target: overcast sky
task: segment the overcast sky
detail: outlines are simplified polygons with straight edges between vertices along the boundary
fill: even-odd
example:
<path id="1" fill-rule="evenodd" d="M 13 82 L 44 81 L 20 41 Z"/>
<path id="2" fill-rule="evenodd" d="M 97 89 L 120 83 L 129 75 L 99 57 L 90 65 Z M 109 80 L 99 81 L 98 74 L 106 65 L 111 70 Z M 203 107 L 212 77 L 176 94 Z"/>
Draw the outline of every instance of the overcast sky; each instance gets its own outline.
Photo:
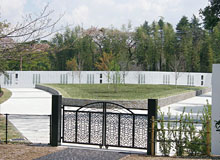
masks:
<path id="1" fill-rule="evenodd" d="M 0 21 L 7 19 L 8 22 L 14 23 L 21 20 L 21 17 L 29 13 L 38 13 L 49 1 L 50 9 L 55 11 L 55 17 L 61 14 L 65 13 L 65 15 L 60 23 L 60 24 L 64 25 L 68 24 L 81 25 L 85 28 L 92 26 L 101 27 L 109 27 L 112 25 L 117 28 L 121 28 L 122 24 L 128 24 L 129 20 L 134 28 L 142 24 L 145 20 L 151 23 L 155 20 L 157 21 L 161 16 L 164 17 L 164 20 L 171 23 L 175 27 L 179 20 L 184 15 L 191 18 L 194 13 L 197 17 L 199 14 L 199 10 L 204 7 L 208 5 L 208 0 L 0 0 Z"/>

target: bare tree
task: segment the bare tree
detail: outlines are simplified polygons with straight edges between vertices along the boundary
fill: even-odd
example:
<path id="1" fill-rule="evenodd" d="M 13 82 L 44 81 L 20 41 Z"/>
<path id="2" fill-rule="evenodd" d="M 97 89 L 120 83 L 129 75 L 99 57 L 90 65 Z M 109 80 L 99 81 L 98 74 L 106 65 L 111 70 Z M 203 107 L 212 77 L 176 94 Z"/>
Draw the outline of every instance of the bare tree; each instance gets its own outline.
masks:
<path id="1" fill-rule="evenodd" d="M 183 72 L 185 67 L 184 66 L 184 60 L 183 56 L 179 55 L 176 55 L 176 53 L 173 57 L 173 59 L 170 64 L 170 68 L 171 68 L 174 73 L 175 71 L 175 84 L 177 89 L 178 81 L 179 77 L 181 76 L 181 72 Z"/>
<path id="2" fill-rule="evenodd" d="M 39 14 L 29 14 L 25 16 L 21 22 L 19 22 L 15 25 L 10 24 L 5 22 L 6 21 L 0 22 L 0 60 L 3 61 L 17 57 L 18 53 L 26 52 L 24 53 L 27 54 L 27 50 L 30 50 L 31 47 L 35 42 L 47 37 L 58 31 L 59 30 L 55 28 L 56 25 L 60 20 L 63 16 L 64 15 L 60 15 L 57 19 L 52 19 L 53 14 L 55 10 L 49 10 L 49 4 L 47 4 L 42 10 Z M 4 69 L 0 67 L 0 71 Z"/>

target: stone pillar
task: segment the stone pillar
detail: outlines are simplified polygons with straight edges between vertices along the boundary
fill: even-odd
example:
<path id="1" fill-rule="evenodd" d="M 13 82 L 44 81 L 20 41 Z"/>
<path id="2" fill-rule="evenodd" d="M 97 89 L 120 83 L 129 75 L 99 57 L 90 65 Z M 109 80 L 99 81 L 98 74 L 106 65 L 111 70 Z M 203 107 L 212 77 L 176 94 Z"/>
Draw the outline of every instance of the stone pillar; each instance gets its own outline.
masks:
<path id="1" fill-rule="evenodd" d="M 211 149 L 211 153 L 214 155 L 220 155 L 220 132 L 218 131 L 216 131 L 215 123 L 216 119 L 217 121 L 220 120 L 220 64 L 214 64 L 213 66 L 212 83 L 212 128 Z"/>

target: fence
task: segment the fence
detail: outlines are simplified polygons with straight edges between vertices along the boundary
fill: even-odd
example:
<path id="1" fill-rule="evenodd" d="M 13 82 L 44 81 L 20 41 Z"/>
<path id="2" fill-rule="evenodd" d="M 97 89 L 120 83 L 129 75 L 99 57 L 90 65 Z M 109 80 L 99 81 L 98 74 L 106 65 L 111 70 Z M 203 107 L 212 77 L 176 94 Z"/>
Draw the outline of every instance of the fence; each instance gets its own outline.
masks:
<path id="1" fill-rule="evenodd" d="M 3 114 L 5 115 L 0 115 L 0 143 L 47 143 L 47 145 L 50 141 L 50 122 L 51 116 L 49 115 L 34 115 L 14 114 Z"/>
<path id="2" fill-rule="evenodd" d="M 159 151 L 160 151 L 162 155 L 166 155 L 167 156 L 171 154 L 173 154 L 179 156 L 195 156 L 206 155 L 210 156 L 211 146 L 211 119 L 209 115 L 203 114 L 201 118 L 194 119 L 188 115 L 184 115 L 186 117 L 183 117 L 183 115 L 184 114 L 180 115 L 180 119 L 172 120 L 171 121 L 171 117 L 168 117 L 168 120 L 164 120 L 164 115 L 161 116 L 160 119 L 157 119 L 152 122 L 152 126 L 156 127 L 151 129 L 158 134 L 156 136 L 153 140 L 159 144 Z M 172 150 L 175 152 L 171 153 L 171 151 Z"/>
<path id="3" fill-rule="evenodd" d="M 51 146 L 57 146 L 63 143 L 72 143 L 98 145 L 101 147 L 113 147 L 136 148 L 143 149 L 147 150 L 147 154 L 150 155 L 155 152 L 155 144 L 151 145 L 152 136 L 150 128 L 151 128 L 152 116 L 157 117 L 157 111 L 156 113 L 158 103 L 156 99 L 148 99 L 148 115 L 136 114 L 122 106 L 121 105 L 109 102 L 97 102 L 85 105 L 85 106 L 62 106 L 62 95 L 52 95 L 52 113 Z M 78 107 L 78 109 L 73 109 L 73 107 Z M 60 111 L 63 109 L 63 112 Z M 122 113 L 126 111 L 126 113 Z"/>
<path id="4" fill-rule="evenodd" d="M 131 84 L 164 84 L 175 85 L 176 83 L 179 85 L 200 86 L 205 87 L 211 87 L 211 79 L 212 75 L 211 73 L 179 72 L 177 77 L 177 73 L 173 72 L 168 72 L 146 71 L 122 71 L 118 72 L 110 71 L 112 72 L 102 71 L 79 71 L 81 72 L 75 71 L 7 71 L 8 76 L 0 75 L 0 84 L 5 88 L 9 88 L 16 87 L 14 88 L 23 87 L 33 87 L 37 84 L 41 83 L 42 84 L 80 84 L 78 83 L 85 84 L 99 84 L 104 83 L 102 84 L 114 83 L 117 76 L 119 80 L 120 78 L 120 83 Z"/>

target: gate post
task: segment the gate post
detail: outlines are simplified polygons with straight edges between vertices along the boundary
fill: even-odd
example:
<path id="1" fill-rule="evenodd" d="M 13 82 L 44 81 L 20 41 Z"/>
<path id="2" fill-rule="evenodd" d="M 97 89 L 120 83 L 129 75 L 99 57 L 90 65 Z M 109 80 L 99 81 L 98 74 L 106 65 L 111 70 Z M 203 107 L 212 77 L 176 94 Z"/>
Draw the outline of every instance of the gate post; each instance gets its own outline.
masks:
<path id="1" fill-rule="evenodd" d="M 155 145 L 156 135 L 156 130 L 154 133 L 154 138 L 153 136 L 151 132 L 152 132 L 152 123 L 153 119 L 157 120 L 157 113 L 158 99 L 148 99 L 148 127 L 147 148 L 147 155 L 155 155 L 155 147 L 156 149 Z M 154 142 L 152 142 L 152 139 L 154 139 Z"/>
<path id="2" fill-rule="evenodd" d="M 50 142 L 51 146 L 56 146 L 60 145 L 61 139 L 61 132 L 60 134 L 61 128 L 61 106 L 62 96 L 60 95 L 52 95 L 52 108 L 51 129 Z"/>

